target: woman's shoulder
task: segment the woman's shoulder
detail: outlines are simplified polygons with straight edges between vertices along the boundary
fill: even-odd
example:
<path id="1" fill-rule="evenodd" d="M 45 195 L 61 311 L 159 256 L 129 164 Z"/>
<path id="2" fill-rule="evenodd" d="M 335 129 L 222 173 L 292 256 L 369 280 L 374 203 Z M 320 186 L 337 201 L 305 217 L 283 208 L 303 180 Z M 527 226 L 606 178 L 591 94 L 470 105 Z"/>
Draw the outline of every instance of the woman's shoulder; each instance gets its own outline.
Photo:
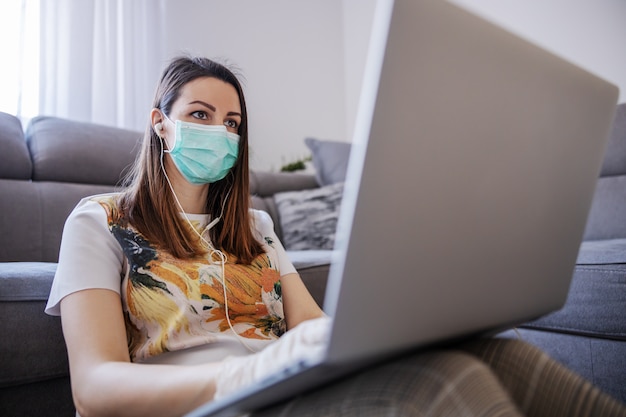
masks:
<path id="1" fill-rule="evenodd" d="M 88 196 L 81 199 L 75 207 L 70 215 L 70 218 L 84 218 L 86 217 L 94 219 L 98 219 L 105 215 L 110 219 L 114 213 L 119 213 L 118 204 L 121 193 L 106 193 L 104 194 L 100 194 Z"/>
<path id="2" fill-rule="evenodd" d="M 266 212 L 262 210 L 254 209 L 250 209 L 250 217 L 251 217 L 254 229 L 255 229 L 264 236 L 270 232 L 274 232 L 274 223 L 270 215 Z"/>
<path id="3" fill-rule="evenodd" d="M 265 211 L 256 209 L 250 209 L 250 215 L 253 221 L 256 223 L 267 225 L 271 226 L 273 228 L 274 224 L 272 219 L 270 215 Z"/>
<path id="4" fill-rule="evenodd" d="M 109 193 L 106 193 L 91 195 L 82 198 L 77 205 L 75 209 L 89 208 L 95 206 L 103 204 L 113 205 L 117 205 L 118 202 L 122 193 L 118 192 L 113 192 Z"/>

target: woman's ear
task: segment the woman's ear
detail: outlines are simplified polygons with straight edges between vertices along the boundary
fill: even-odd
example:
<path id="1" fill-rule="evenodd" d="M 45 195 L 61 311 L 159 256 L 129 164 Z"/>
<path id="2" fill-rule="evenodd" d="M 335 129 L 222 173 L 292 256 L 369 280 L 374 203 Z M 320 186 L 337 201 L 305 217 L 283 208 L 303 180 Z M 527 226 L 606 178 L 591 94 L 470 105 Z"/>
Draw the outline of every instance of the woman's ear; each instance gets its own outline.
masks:
<path id="1" fill-rule="evenodd" d="M 163 116 L 160 110 L 155 108 L 153 108 L 150 113 L 151 123 L 152 126 L 157 136 L 161 137 L 164 129 L 163 124 Z"/>

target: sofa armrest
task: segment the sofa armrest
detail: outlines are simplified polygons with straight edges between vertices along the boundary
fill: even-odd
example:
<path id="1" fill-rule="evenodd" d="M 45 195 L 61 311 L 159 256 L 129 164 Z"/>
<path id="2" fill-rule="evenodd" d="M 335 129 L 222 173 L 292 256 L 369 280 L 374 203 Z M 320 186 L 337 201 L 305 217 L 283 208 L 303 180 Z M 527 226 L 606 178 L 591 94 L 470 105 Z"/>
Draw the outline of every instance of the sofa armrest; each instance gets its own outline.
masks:
<path id="1" fill-rule="evenodd" d="M 310 174 L 304 174 L 280 172 L 250 171 L 250 191 L 253 208 L 265 211 L 269 214 L 273 221 L 276 234 L 281 241 L 283 240 L 283 235 L 281 227 L 279 214 L 273 196 L 277 193 L 282 192 L 303 190 L 317 188 L 318 184 L 314 175 Z"/>
<path id="2" fill-rule="evenodd" d="M 294 191 L 308 189 L 317 188 L 318 184 L 313 174 L 305 174 L 278 172 L 250 171 L 250 191 L 251 195 L 261 197 L 269 197 L 279 192 L 290 191 Z"/>
<path id="3" fill-rule="evenodd" d="M 0 387 L 7 387 L 57 378 L 69 375 L 69 369 L 66 349 L 63 337 L 60 318 L 47 315 L 44 310 L 49 294 L 56 267 L 56 263 L 28 262 L 0 262 L 0 315 L 3 319 L 0 325 L 0 333 L 4 335 L 0 341 Z"/>
<path id="4" fill-rule="evenodd" d="M 67 353 L 63 337 L 60 317 L 47 316 L 44 311 L 56 268 L 56 263 L 33 262 L 1 262 L 0 267 L 0 314 L 3 318 L 0 327 L 3 336 L 0 342 L 0 415 L 13 416 L 41 416 L 46 415 L 71 416 L 75 414 L 70 384 Z"/>

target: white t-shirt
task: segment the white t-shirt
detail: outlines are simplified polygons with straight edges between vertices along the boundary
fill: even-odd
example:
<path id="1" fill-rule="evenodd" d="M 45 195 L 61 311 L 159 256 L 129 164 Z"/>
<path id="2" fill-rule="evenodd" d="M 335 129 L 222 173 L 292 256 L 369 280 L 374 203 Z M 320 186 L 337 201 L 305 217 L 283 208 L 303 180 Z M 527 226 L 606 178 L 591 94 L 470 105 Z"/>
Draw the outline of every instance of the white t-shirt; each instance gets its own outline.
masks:
<path id="1" fill-rule="evenodd" d="M 131 360 L 135 362 L 180 363 L 196 363 L 219 360 L 230 355 L 240 355 L 259 350 L 282 335 L 286 329 L 283 308 L 280 277 L 296 271 L 274 231 L 271 217 L 263 211 L 251 210 L 254 235 L 266 251 L 249 265 L 243 265 L 227 260 L 224 265 L 214 256 L 211 262 L 210 254 L 190 260 L 182 260 L 151 244 L 131 226 L 120 223 L 117 201 L 117 193 L 89 197 L 82 200 L 67 219 L 63 233 L 58 266 L 45 312 L 52 315 L 60 315 L 60 301 L 69 294 L 86 289 L 107 289 L 120 294 L 125 318 Z M 200 234 L 209 221 L 209 215 L 186 215 Z M 222 270 L 226 275 L 226 287 L 222 285 Z M 225 301 L 229 304 L 226 315 Z"/>

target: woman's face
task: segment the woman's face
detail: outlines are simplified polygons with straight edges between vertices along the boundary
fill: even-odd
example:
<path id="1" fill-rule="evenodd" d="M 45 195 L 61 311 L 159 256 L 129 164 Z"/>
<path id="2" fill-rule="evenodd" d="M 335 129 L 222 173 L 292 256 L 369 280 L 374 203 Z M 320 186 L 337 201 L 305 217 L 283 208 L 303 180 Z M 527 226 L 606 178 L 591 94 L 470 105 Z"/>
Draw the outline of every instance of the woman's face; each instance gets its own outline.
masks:
<path id="1" fill-rule="evenodd" d="M 173 122 L 177 120 L 208 125 L 224 125 L 231 133 L 238 133 L 242 118 L 239 97 L 236 90 L 232 85 L 212 77 L 201 77 L 190 81 L 181 88 L 180 95 L 173 104 L 169 114 L 167 115 L 172 122 L 164 120 L 163 125 L 168 146 L 171 150 L 175 140 Z"/>

